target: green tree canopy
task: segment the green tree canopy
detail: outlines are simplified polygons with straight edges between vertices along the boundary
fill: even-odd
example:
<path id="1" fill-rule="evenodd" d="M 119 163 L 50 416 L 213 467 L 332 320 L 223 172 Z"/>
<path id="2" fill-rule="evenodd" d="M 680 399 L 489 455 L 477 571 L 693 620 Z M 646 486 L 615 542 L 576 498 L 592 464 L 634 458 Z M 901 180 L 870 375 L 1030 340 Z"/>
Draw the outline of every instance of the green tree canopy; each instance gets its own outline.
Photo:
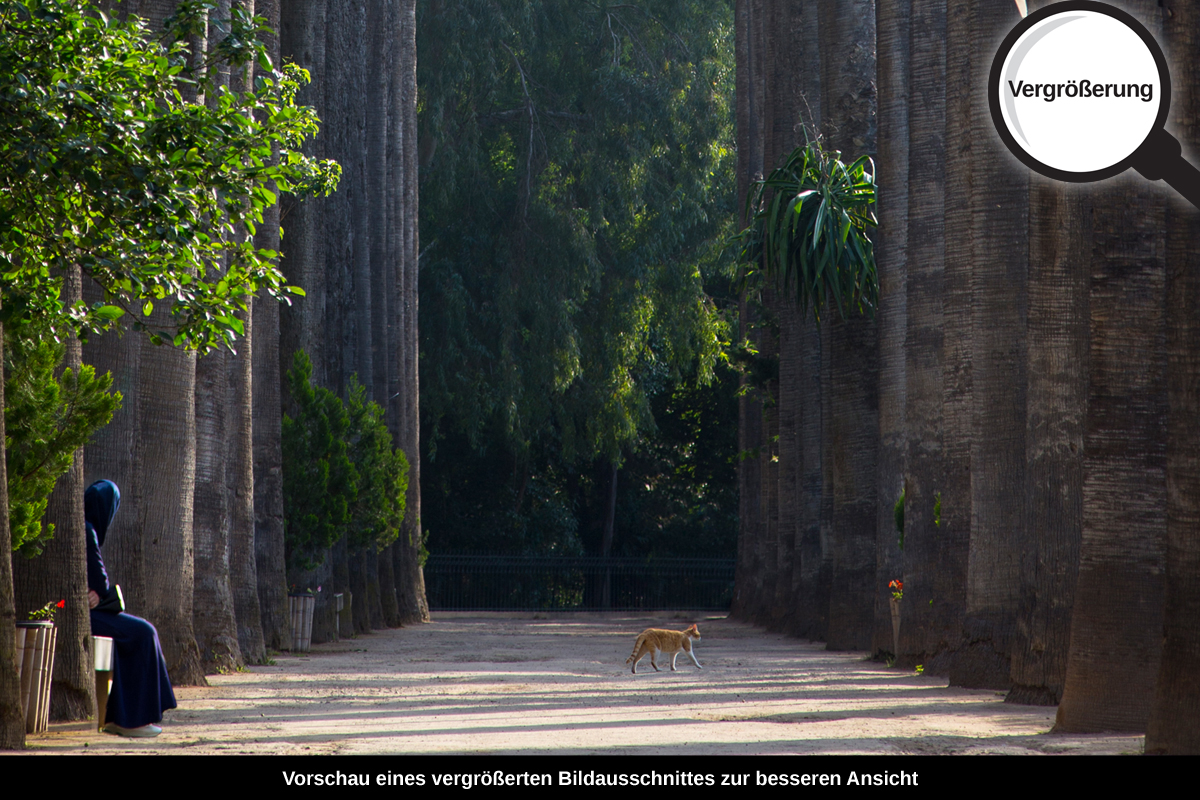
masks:
<path id="1" fill-rule="evenodd" d="M 259 21 L 235 10 L 228 36 L 203 55 L 190 52 L 188 40 L 211 3 L 182 2 L 161 36 L 149 32 L 140 17 L 121 22 L 78 0 L 4 0 L 0 5 L 0 278 L 4 299 L 1 322 L 22 324 L 40 318 L 58 326 L 70 321 L 81 334 L 105 327 L 128 313 L 135 328 L 147 327 L 155 304 L 171 307 L 170 321 L 150 331 L 154 339 L 207 350 L 244 332 L 235 314 L 259 289 L 277 297 L 298 289 L 285 286 L 273 252 L 254 247 L 252 235 L 278 192 L 332 191 L 338 176 L 336 164 L 315 162 L 298 152 L 303 140 L 317 131 L 313 110 L 294 105 L 295 92 L 308 75 L 291 64 L 276 72 L 257 36 Z M 90 307 L 66 305 L 61 296 L 62 270 L 76 264 L 105 291 L 105 300 Z M 209 81 L 219 63 L 238 67 L 257 63 L 252 90 L 236 93 Z"/>
<path id="2" fill-rule="evenodd" d="M 650 398 L 694 369 L 708 380 L 725 336 L 724 320 L 704 293 L 704 280 L 718 271 L 722 243 L 732 221 L 732 8 L 720 0 L 661 0 L 616 4 L 471 0 L 418 6 L 418 72 L 421 137 L 421 304 L 423 436 L 434 458 L 443 435 L 464 435 L 477 452 L 500 447 L 523 461 L 551 452 L 568 464 L 601 457 L 617 463 L 643 432 L 654 429 Z"/>

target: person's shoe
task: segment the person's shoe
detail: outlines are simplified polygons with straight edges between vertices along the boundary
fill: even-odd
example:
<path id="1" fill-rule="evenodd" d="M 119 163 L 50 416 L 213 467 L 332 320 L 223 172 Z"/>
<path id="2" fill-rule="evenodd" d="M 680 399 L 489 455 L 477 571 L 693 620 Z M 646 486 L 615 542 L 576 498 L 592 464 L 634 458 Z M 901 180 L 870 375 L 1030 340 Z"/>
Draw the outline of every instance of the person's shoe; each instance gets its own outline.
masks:
<path id="1" fill-rule="evenodd" d="M 104 726 L 104 731 L 116 735 L 133 738 L 150 738 L 158 736 L 162 731 L 162 727 L 151 724 L 132 729 L 124 728 L 114 723 L 109 723 Z"/>

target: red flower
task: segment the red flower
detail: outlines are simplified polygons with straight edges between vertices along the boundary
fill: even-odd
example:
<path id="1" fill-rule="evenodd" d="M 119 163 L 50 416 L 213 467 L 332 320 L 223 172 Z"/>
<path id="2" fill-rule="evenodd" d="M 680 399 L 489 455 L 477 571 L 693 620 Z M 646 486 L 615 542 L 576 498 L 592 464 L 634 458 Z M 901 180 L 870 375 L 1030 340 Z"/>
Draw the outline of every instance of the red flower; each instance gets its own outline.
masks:
<path id="1" fill-rule="evenodd" d="M 57 608 L 61 609 L 65 607 L 65 598 L 64 600 L 60 600 L 57 604 Z"/>

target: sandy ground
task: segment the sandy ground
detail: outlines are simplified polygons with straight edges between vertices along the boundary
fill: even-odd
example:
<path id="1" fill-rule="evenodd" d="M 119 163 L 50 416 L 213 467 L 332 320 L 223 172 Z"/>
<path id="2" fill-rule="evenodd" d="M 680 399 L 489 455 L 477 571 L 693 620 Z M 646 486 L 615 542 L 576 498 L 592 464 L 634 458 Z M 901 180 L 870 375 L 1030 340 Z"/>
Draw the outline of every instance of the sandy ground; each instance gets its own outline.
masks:
<path id="1" fill-rule="evenodd" d="M 472 754 L 788 754 L 1141 753 L 1144 737 L 1127 735 L 1049 735 L 1054 709 L 1003 704 L 1001 692 L 948 689 L 945 680 L 865 662 L 863 653 L 836 653 L 720 617 L 609 615 L 436 614 L 432 623 L 315 646 L 310 654 L 277 656 L 273 665 L 210 678 L 210 687 L 177 689 L 179 708 L 168 712 L 161 737 L 134 741 L 96 732 L 90 723 L 55 724 L 47 734 L 28 737 L 29 750 L 41 753 Z M 624 664 L 638 632 L 647 627 L 683 628 L 696 620 L 704 639 L 695 645 L 702 671 L 681 653 L 677 672 L 653 672 L 646 658 L 634 676 Z"/>

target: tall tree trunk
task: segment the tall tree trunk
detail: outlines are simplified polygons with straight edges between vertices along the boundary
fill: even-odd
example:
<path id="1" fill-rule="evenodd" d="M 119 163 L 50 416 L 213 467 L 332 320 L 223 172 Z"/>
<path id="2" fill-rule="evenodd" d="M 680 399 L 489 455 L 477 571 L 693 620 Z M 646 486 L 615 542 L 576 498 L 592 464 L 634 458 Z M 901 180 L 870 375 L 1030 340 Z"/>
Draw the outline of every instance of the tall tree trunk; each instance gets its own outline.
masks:
<path id="1" fill-rule="evenodd" d="M 838 313 L 827 313 L 829 340 L 829 382 L 825 390 L 831 411 L 825 425 L 824 457 L 829 467 L 830 523 L 828 649 L 868 650 L 872 634 L 875 569 L 876 469 L 878 446 L 878 352 L 875 320 L 852 312 L 844 319 Z M 821 0 L 819 25 L 821 61 L 822 125 L 827 146 L 841 152 L 847 163 L 863 155 L 875 156 L 876 112 L 875 1 L 836 2 Z"/>
<path id="2" fill-rule="evenodd" d="M 253 363 L 254 339 L 253 302 L 238 317 L 244 325 L 245 334 L 237 344 L 237 352 L 227 356 L 227 449 L 229 460 L 226 472 L 228 501 L 230 516 L 230 561 L 229 582 L 233 598 L 238 642 L 243 661 L 260 664 L 266 659 L 257 586 L 257 570 L 255 546 L 255 500 L 253 412 Z M 231 88 L 237 93 L 253 87 L 253 65 L 249 65 L 231 75 Z M 253 16 L 260 11 L 253 0 L 234 0 L 234 6 Z M 277 215 L 274 233 L 278 235 Z M 271 221 L 264 218 L 268 227 Z"/>
<path id="3" fill-rule="evenodd" d="M 228 451 L 227 409 L 228 380 L 225 350 L 216 350 L 199 359 L 196 368 L 195 416 L 196 420 L 196 481 L 194 499 L 194 543 L 195 553 L 194 622 L 197 641 L 206 672 L 226 672 L 238 669 L 244 665 L 237 638 L 237 625 L 230 579 L 230 556 L 231 522 L 226 471 L 231 455 Z"/>
<path id="4" fill-rule="evenodd" d="M 779 384 L 776 376 L 764 386 L 763 430 L 764 445 L 759 452 L 763 480 L 759 490 L 761 494 L 760 506 L 764 512 L 758 545 L 758 573 L 755 577 L 757 601 L 754 622 L 772 628 L 784 614 L 784 600 L 777 595 L 776 589 L 781 577 L 779 542 L 780 517 L 779 444 Z M 775 291 L 769 289 L 763 292 L 764 315 L 770 323 L 760 333 L 760 358 L 779 364 L 779 315 L 786 312 L 786 308 Z"/>
<path id="5" fill-rule="evenodd" d="M 1145 729 L 1161 652 L 1165 518 L 1167 511 L 1164 424 L 1166 416 L 1163 233 L 1165 219 L 1160 191 L 1137 176 L 1126 176 L 1095 200 L 1092 275 L 1090 295 L 1091 341 L 1088 413 L 1085 433 L 1082 544 L 1065 684 L 1055 730 L 1078 732 Z"/>
<path id="6" fill-rule="evenodd" d="M 281 266 L 289 282 L 303 288 L 306 295 L 282 310 L 280 322 L 280 362 L 282 373 L 291 370 L 293 354 L 302 349 L 312 361 L 314 384 L 327 386 L 324 355 L 326 338 L 324 325 L 326 296 L 325 263 L 325 209 L 329 199 L 318 199 L 301 203 L 294 201 L 285 210 L 282 224 L 287 230 L 282 242 L 283 254 Z M 316 108 L 319 114 L 325 114 L 325 96 L 329 87 L 326 79 L 326 24 L 327 0 L 313 0 L 309 2 L 287 3 L 281 5 L 280 45 L 283 58 L 293 61 L 309 72 L 314 81 L 300 90 L 297 101 Z M 326 142 L 329 137 L 323 133 L 305 145 L 305 152 L 313 158 L 330 158 Z M 284 390 L 284 411 L 289 411 L 289 398 Z"/>
<path id="7" fill-rule="evenodd" d="M 740 390 L 738 395 L 739 439 L 738 449 L 739 519 L 738 552 L 731 612 L 737 619 L 750 620 L 753 615 L 754 598 L 752 584 L 758 569 L 755 549 L 762 517 L 758 491 L 761 483 L 761 461 L 751 455 L 762 445 L 762 401 L 757 388 L 751 363 L 746 364 L 739 379 Z M 737 0 L 735 7 L 736 98 L 737 184 L 740 229 L 748 225 L 744 202 L 754 176 L 762 174 L 761 124 L 762 82 L 758 77 L 762 68 L 761 22 L 759 18 L 760 0 Z M 757 318 L 752 318 L 754 306 L 743 293 L 738 305 L 739 339 L 758 349 Z"/>
<path id="8" fill-rule="evenodd" d="M 796 452 L 787 458 L 797 464 L 797 485 L 784 489 L 797 495 L 797 518 L 793 524 L 795 541 L 791 580 L 795 619 L 789 630 L 794 634 L 813 640 L 825 639 L 828 628 L 830 561 L 829 530 L 831 519 L 826 464 L 828 445 L 826 436 L 828 372 L 825 368 L 827 354 L 827 329 L 814 321 L 811 311 L 803 316 L 790 300 L 782 313 L 794 317 L 786 323 L 791 329 L 788 350 L 779 352 L 780 363 L 788 362 L 787 374 L 796 381 L 788 395 L 796 400 Z M 763 114 L 776 121 L 771 128 L 773 139 L 765 150 L 767 171 L 773 168 L 793 149 L 821 132 L 823 115 L 821 79 L 821 4 L 810 0 L 802 5 L 779 3 L 788 15 L 788 27 L 772 26 L 768 36 L 785 39 L 778 49 L 785 60 L 767 73 L 772 83 L 767 90 L 768 104 Z M 787 123 L 786 131 L 778 119 Z"/>
<path id="9" fill-rule="evenodd" d="M 876 483 L 878 494 L 875 553 L 874 616 L 871 650 L 875 653 L 894 651 L 888 582 L 902 577 L 902 554 L 894 521 L 894 507 L 903 490 L 906 454 L 905 414 L 906 404 L 905 342 L 907 323 L 907 253 L 908 249 L 909 93 L 911 0 L 877 0 L 877 42 L 879 131 L 877 172 L 879 220 L 875 241 L 880 289 L 880 303 L 877 319 L 879 366 L 879 445 Z"/>
<path id="10" fill-rule="evenodd" d="M 0 322 L 0 750 L 23 749 L 25 742 L 25 719 L 20 700 L 20 682 L 17 676 L 15 628 L 16 619 L 11 536 L 7 484 L 4 418 L 3 324 Z"/>
<path id="11" fill-rule="evenodd" d="M 389 396 L 389 405 L 396 403 L 395 417 L 401 428 L 393 432 L 396 443 L 405 452 L 409 465 L 409 476 L 406 512 L 399 539 L 393 549 L 400 621 L 404 623 L 429 621 L 429 614 L 422 569 L 424 545 L 421 523 L 420 480 L 421 453 L 419 432 L 418 311 L 417 280 L 418 276 L 417 167 L 415 0 L 400 0 L 398 5 L 397 36 L 398 56 L 395 61 L 397 77 L 395 156 L 402 177 L 392 183 L 403 188 L 392 195 L 395 201 L 391 224 L 396 227 L 398 247 L 393 252 L 391 267 L 397 273 L 398 301 L 391 328 L 397 334 L 388 350 L 398 355 L 396 393 Z"/>
<path id="12" fill-rule="evenodd" d="M 1024 512 L 1026 477 L 1026 327 L 1028 270 L 1029 180 L 1027 172 L 1013 166 L 993 132 L 988 101 L 974 87 L 985 84 L 992 65 L 988 47 L 1020 20 L 1015 8 L 1002 4 L 972 4 L 961 12 L 969 27 L 962 33 L 966 79 L 956 82 L 967 94 L 954 105 L 964 118 L 963 135 L 948 139 L 973 143 L 966 156 L 970 172 L 970 249 L 964 265 L 970 290 L 970 372 L 969 463 L 951 465 L 949 485 L 965 487 L 969 495 L 969 548 L 962 638 L 951 664 L 950 684 L 978 688 L 1010 688 L 1010 653 L 1019 593 L 1019 546 L 1027 517 Z"/>
<path id="13" fill-rule="evenodd" d="M 230 452 L 229 355 L 223 348 L 199 358 L 196 365 L 195 415 L 196 421 L 196 480 L 193 515 L 195 579 L 194 596 L 194 624 L 197 641 L 206 672 L 228 672 L 244 666 L 237 635 L 237 625 L 231 582 L 231 507 L 227 475 L 236 457 Z M 217 0 L 208 18 L 208 42 L 215 44 L 224 40 L 230 33 L 231 0 Z M 219 101 L 218 89 L 232 89 L 230 67 L 222 65 L 212 74 L 214 89 L 205 100 L 211 108 Z"/>
<path id="14" fill-rule="evenodd" d="M 942 475 L 942 429 L 943 407 L 942 375 L 945 182 L 945 3 L 913 4 L 910 32 L 911 82 L 909 182 L 906 379 L 906 407 L 907 459 L 904 567 L 904 596 L 898 663 L 918 663 L 937 650 L 939 639 L 934 606 L 937 593 L 936 528 L 933 523 L 933 503 Z"/>
<path id="15" fill-rule="evenodd" d="M 773 286 L 762 290 L 762 329 L 757 340 L 761 358 L 772 367 L 759 378 L 770 378 L 763 386 L 759 479 L 761 517 L 755 586 L 760 586 L 757 619 L 775 629 L 810 636 L 821 636 L 824 614 L 808 596 L 816 597 L 826 558 L 817 522 L 820 486 L 820 394 L 814 390 L 820 381 L 819 333 L 786 288 Z M 750 47 L 757 60 L 747 67 L 748 76 L 755 84 L 753 134 L 760 138 L 753 143 L 741 142 L 738 147 L 750 146 L 755 158 L 751 174 L 739 175 L 741 198 L 750 188 L 749 180 L 771 172 L 793 149 L 818 132 L 821 106 L 818 34 L 818 4 L 812 0 L 801 3 L 763 2 L 751 11 L 753 42 Z M 817 544 L 815 557 L 804 549 L 806 544 Z"/>
<path id="16" fill-rule="evenodd" d="M 1200 661 L 1200 537 L 1200 430 L 1195 423 L 1200 414 L 1200 227 L 1195 208 L 1174 197 L 1167 207 L 1167 376 L 1169 407 L 1167 430 L 1167 510 L 1165 596 L 1162 655 L 1148 724 L 1145 748 L 1147 753 L 1200 754 L 1200 678 L 1196 666 Z M 1163 23 L 1174 86 L 1171 116 L 1173 131 L 1180 140 L 1191 144 L 1189 162 L 1194 163 L 1200 134 L 1200 11 L 1192 4 L 1173 1 L 1164 3 L 1166 13 Z"/>
<path id="17" fill-rule="evenodd" d="M 950 674 L 960 642 L 968 559 L 968 545 L 973 518 L 970 466 L 975 435 L 972 379 L 974 295 L 973 274 L 974 243 L 971 209 L 973 182 L 973 154 L 959 144 L 972 134 L 972 48 L 969 1 L 951 0 L 945 4 L 945 163 L 942 322 L 943 326 L 941 468 L 928 505 L 933 513 L 936 556 L 936 588 L 933 607 L 937 642 L 933 657 L 926 660 L 926 669 L 937 674 Z"/>
<path id="18" fill-rule="evenodd" d="M 354 599 L 357 628 L 427 619 L 421 560 L 417 382 L 415 52 L 415 2 L 377 4 L 362 2 L 335 4 L 319 1 L 282 7 L 282 50 L 310 70 L 320 88 L 301 99 L 315 106 L 325 123 L 313 154 L 337 159 L 343 167 L 343 182 L 336 197 L 302 206 L 283 243 L 287 275 L 306 289 L 308 296 L 281 319 L 281 355 L 286 366 L 296 349 L 307 349 L 314 364 L 314 380 L 345 397 L 350 377 L 356 374 L 372 399 L 384 406 L 395 445 L 404 450 L 410 465 L 407 511 L 399 540 L 385 554 L 390 570 L 367 552 L 353 557 L 361 586 Z M 350 563 L 342 560 L 343 549 L 334 548 L 334 574 L 350 580 Z"/>
<path id="19" fill-rule="evenodd" d="M 1089 394 L 1084 440 L 1083 529 L 1065 684 L 1055 727 L 1057 731 L 1146 730 L 1162 646 L 1164 557 L 1167 505 L 1165 434 L 1168 409 L 1165 369 L 1165 228 L 1164 189 L 1128 173 L 1093 191 L 1093 244 L 1091 268 Z M 1125 5 L 1154 35 L 1162 32 L 1159 5 L 1146 0 Z"/>
<path id="20" fill-rule="evenodd" d="M 800 425 L 805 392 L 812 388 L 804 385 L 801 376 L 801 357 L 783 358 L 784 354 L 798 356 L 803 352 L 800 340 L 804 335 L 805 321 L 797 311 L 784 305 L 781 309 L 778 337 L 779 346 L 778 407 L 775 415 L 778 439 L 774 449 L 779 457 L 777 468 L 778 484 L 777 560 L 779 564 L 773 603 L 778 610 L 777 625 L 780 630 L 794 633 L 798 628 L 802 614 L 796 601 L 801 572 L 800 555 L 796 544 L 801 540 L 803 452 Z"/>
<path id="21" fill-rule="evenodd" d="M 52 601 L 66 599 L 66 606 L 56 614 L 57 640 L 51 696 L 50 717 L 56 720 L 85 719 L 95 711 L 94 668 L 89 610 L 87 598 L 86 547 L 83 511 L 83 451 L 81 447 L 74 455 L 70 468 L 57 482 L 50 498 L 45 523 L 55 524 L 55 535 L 40 556 L 33 560 L 18 559 L 14 564 L 14 584 L 17 608 L 21 616 Z M 74 264 L 64 275 L 63 298 L 68 305 L 82 300 L 82 279 L 79 267 Z M 77 376 L 82 365 L 82 344 L 71 335 L 66 341 L 63 368 L 72 370 Z"/>
<path id="22" fill-rule="evenodd" d="M 1082 519 L 1083 432 L 1087 405 L 1088 355 L 1088 293 L 1091 245 L 1091 209 L 1085 191 L 1035 178 L 1031 187 L 1028 301 L 1026 451 L 1026 519 L 1018 548 L 1020 555 L 1019 599 L 1013 639 L 1009 702 L 1056 705 L 1062 697 L 1078 566 Z"/>
<path id="23" fill-rule="evenodd" d="M 176 685 L 206 685 L 193 625 L 194 548 L 193 533 L 193 501 L 196 471 L 195 421 L 194 409 L 196 354 L 164 346 L 159 347 L 142 340 L 138 462 L 140 493 L 136 519 L 125 516 L 131 534 L 142 538 L 144 597 L 135 597 L 129 604 L 132 612 L 146 617 L 157 627 L 172 682 Z"/>
<path id="24" fill-rule="evenodd" d="M 371 399 L 388 409 L 395 359 L 390 356 L 394 335 L 389 326 L 393 307 L 400 302 L 400 290 L 389 260 L 396 243 L 391 236 L 390 218 L 396 194 L 402 186 L 402 167 L 392 153 L 397 147 L 398 105 L 397 60 L 400 56 L 396 37 L 399 11 L 394 3 L 368 5 L 368 56 L 371 67 L 368 77 L 369 105 L 374 111 L 368 114 L 366 140 L 371 197 L 376 199 L 370 205 L 370 219 L 371 380 L 368 390 Z M 377 575 L 380 619 L 372 625 L 394 627 L 401 624 L 396 588 L 393 544 L 381 551 L 370 553 L 372 575 Z M 388 418 L 389 429 L 397 431 L 396 420 Z"/>
<path id="25" fill-rule="evenodd" d="M 253 304 L 240 316 L 248 334 L 241 340 L 237 353 L 227 358 L 228 376 L 228 435 L 229 466 L 226 473 L 230 515 L 230 586 L 233 597 L 238 642 L 243 660 L 249 663 L 263 663 L 266 655 L 258 590 L 257 561 L 255 534 L 256 529 L 253 416 L 253 351 L 254 347 Z"/>
<path id="26" fill-rule="evenodd" d="M 252 318 L 253 347 L 251 356 L 253 412 L 254 540 L 256 583 L 264 647 L 279 650 L 290 647 L 285 560 L 281 430 L 282 413 L 280 345 L 280 303 L 266 296 L 254 299 Z M 264 33 L 264 40 L 274 64 L 280 63 L 280 0 L 257 0 L 256 12 L 267 19 L 268 32 Z M 280 251 L 280 206 L 274 205 L 265 212 L 264 223 L 254 237 L 257 248 Z M 249 655 L 254 649 L 243 644 L 244 651 Z"/>
<path id="27" fill-rule="evenodd" d="M 285 559 L 281 429 L 282 409 L 279 338 L 279 304 L 272 297 L 255 299 L 253 319 L 255 344 L 253 358 L 254 514 L 254 542 L 257 592 L 260 609 L 264 647 L 279 650 L 290 647 L 290 625 L 288 613 Z M 262 238 L 262 231 L 256 238 L 256 246 L 278 250 L 278 242 Z M 268 220 L 263 228 L 279 228 Z"/>
<path id="28" fill-rule="evenodd" d="M 765 522 L 761 567 L 764 592 L 759 620 L 777 630 L 792 631 L 800 630 L 806 604 L 796 598 L 803 571 L 797 544 L 802 536 L 804 448 L 800 410 L 804 393 L 812 391 L 812 373 L 804 374 L 806 335 L 805 328 L 810 325 L 785 287 L 771 287 L 762 293 L 770 329 L 763 331 L 762 354 L 778 363 L 764 409 L 763 479 Z M 765 175 L 778 166 L 792 150 L 818 131 L 821 98 L 820 87 L 817 4 L 811 0 L 793 3 L 768 2 L 761 13 L 763 62 L 759 79 L 763 82 L 761 171 Z"/>

